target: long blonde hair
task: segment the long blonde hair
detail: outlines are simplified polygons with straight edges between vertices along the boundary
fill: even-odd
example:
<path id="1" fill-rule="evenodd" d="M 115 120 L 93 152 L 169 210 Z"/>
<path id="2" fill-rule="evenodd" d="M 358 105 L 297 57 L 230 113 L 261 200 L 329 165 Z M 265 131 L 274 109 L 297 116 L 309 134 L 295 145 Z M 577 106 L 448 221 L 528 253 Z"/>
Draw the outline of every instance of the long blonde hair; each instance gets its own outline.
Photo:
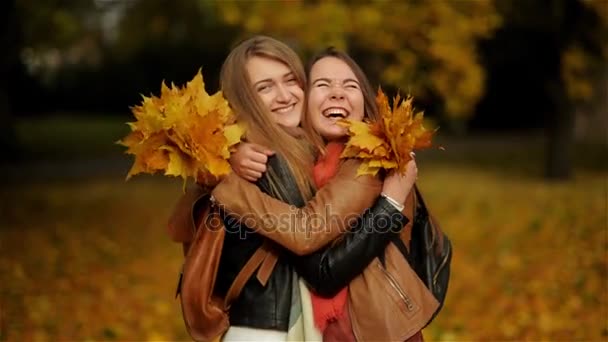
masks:
<path id="1" fill-rule="evenodd" d="M 265 36 L 256 36 L 238 44 L 229 54 L 222 67 L 220 77 L 220 82 L 223 93 L 240 121 L 244 122 L 247 126 L 247 141 L 263 145 L 272 149 L 285 159 L 287 165 L 294 177 L 301 195 L 305 199 L 311 198 L 314 185 L 311 172 L 314 161 L 313 150 L 308 140 L 317 140 L 314 137 L 317 133 L 308 129 L 303 129 L 303 136 L 295 136 L 275 122 L 274 118 L 253 87 L 246 68 L 246 64 L 250 58 L 255 56 L 273 59 L 286 65 L 294 74 L 300 86 L 304 89 L 306 85 L 306 77 L 302 63 L 296 53 L 285 44 L 275 39 Z M 276 175 L 269 173 L 270 186 L 280 186 L 282 180 L 276 179 Z"/>

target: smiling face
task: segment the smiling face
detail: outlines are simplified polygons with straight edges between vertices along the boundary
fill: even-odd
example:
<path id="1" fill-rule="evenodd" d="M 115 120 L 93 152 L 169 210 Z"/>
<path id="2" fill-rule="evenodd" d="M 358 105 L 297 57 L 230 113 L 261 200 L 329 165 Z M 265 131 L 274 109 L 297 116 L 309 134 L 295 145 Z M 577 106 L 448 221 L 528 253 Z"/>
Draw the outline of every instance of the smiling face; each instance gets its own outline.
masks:
<path id="1" fill-rule="evenodd" d="M 347 133 L 346 129 L 337 125 L 337 120 L 344 118 L 357 121 L 363 120 L 365 110 L 364 99 L 360 83 L 352 70 L 345 62 L 338 58 L 329 56 L 319 59 L 312 67 L 309 74 L 310 86 L 308 97 L 308 114 L 315 130 L 324 138 L 331 141 L 344 137 Z"/>
<path id="2" fill-rule="evenodd" d="M 254 56 L 247 61 L 246 68 L 254 90 L 260 97 L 262 101 L 274 116 L 277 123 L 285 127 L 297 127 L 300 123 L 303 108 L 304 92 L 294 73 L 286 64 L 270 58 Z"/>

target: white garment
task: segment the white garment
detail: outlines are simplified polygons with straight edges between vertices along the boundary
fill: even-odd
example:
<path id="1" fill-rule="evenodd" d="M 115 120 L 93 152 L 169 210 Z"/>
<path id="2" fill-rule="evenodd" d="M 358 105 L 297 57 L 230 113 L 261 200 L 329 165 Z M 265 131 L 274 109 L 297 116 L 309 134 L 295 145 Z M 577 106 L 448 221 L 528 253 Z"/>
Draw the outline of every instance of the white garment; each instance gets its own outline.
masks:
<path id="1" fill-rule="evenodd" d="M 314 324 L 312 305 L 310 292 L 305 283 L 294 271 L 292 287 L 292 301 L 290 310 L 289 325 L 289 331 L 285 332 L 267 329 L 259 329 L 247 327 L 231 326 L 221 339 L 224 342 L 248 341 L 293 342 L 300 342 L 304 341 L 309 342 L 321 342 L 322 338 L 321 334 Z"/>
<path id="2" fill-rule="evenodd" d="M 319 329 L 315 325 L 313 313 L 312 303 L 310 291 L 305 283 L 302 279 L 298 277 L 298 283 L 300 291 L 301 296 L 302 308 L 302 319 L 304 335 L 304 341 L 310 342 L 314 341 L 321 342 L 322 340 L 322 335 Z"/>
<path id="3" fill-rule="evenodd" d="M 229 328 L 222 338 L 222 342 L 250 341 L 255 341 L 282 342 L 286 341 L 287 332 L 280 331 L 276 330 L 252 328 L 248 327 L 230 326 Z"/>

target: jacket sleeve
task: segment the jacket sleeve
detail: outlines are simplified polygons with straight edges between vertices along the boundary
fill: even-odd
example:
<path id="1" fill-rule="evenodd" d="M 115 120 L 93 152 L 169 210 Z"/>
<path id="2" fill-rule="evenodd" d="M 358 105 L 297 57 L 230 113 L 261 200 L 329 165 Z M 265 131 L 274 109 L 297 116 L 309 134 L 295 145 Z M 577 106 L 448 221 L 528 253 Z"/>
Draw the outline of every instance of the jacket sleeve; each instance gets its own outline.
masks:
<path id="1" fill-rule="evenodd" d="M 288 255 L 290 262 L 314 291 L 322 296 L 333 296 L 341 289 L 346 286 L 369 265 L 372 260 L 382 254 L 390 241 L 398 236 L 409 220 L 383 197 L 379 197 L 374 205 L 363 214 L 351 231 L 346 233 L 334 243 L 315 253 L 305 256 Z"/>
<path id="2" fill-rule="evenodd" d="M 226 211 L 256 232 L 274 241 L 297 255 L 306 255 L 318 250 L 337 237 L 356 221 L 364 210 L 371 206 L 380 193 L 382 183 L 378 178 L 367 175 L 358 177 L 356 173 L 360 162 L 356 160 L 346 160 L 342 164 L 338 173 L 331 181 L 316 193 L 315 197 L 302 208 L 298 208 L 271 197 L 264 193 L 255 185 L 241 178 L 233 173 L 227 176 L 212 192 L 213 200 Z"/>

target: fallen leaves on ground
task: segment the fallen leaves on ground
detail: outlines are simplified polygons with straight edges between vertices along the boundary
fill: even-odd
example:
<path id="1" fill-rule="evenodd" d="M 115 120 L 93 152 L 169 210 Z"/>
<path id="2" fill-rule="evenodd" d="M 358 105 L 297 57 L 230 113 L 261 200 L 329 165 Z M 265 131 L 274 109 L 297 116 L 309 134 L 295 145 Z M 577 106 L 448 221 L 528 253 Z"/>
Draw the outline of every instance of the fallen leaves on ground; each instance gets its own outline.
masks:
<path id="1" fill-rule="evenodd" d="M 167 178 L 141 177 L 126 184 L 119 180 L 94 180 L 63 183 L 17 184 L 2 187 L 0 197 L 12 199 L 0 203 L 1 218 L 0 292 L 0 341 L 129 341 L 190 340 L 183 325 L 179 303 L 174 297 L 175 285 L 183 257 L 180 246 L 170 241 L 166 233 L 166 219 L 180 193 L 179 185 Z M 605 173 L 578 174 L 575 180 L 561 184 L 548 183 L 538 179 L 507 176 L 499 172 L 487 172 L 468 167 L 426 165 L 419 182 L 428 204 L 453 242 L 452 278 L 443 311 L 424 332 L 426 341 L 553 341 L 558 340 L 599 341 L 608 338 L 606 319 L 608 313 L 607 205 Z"/>

